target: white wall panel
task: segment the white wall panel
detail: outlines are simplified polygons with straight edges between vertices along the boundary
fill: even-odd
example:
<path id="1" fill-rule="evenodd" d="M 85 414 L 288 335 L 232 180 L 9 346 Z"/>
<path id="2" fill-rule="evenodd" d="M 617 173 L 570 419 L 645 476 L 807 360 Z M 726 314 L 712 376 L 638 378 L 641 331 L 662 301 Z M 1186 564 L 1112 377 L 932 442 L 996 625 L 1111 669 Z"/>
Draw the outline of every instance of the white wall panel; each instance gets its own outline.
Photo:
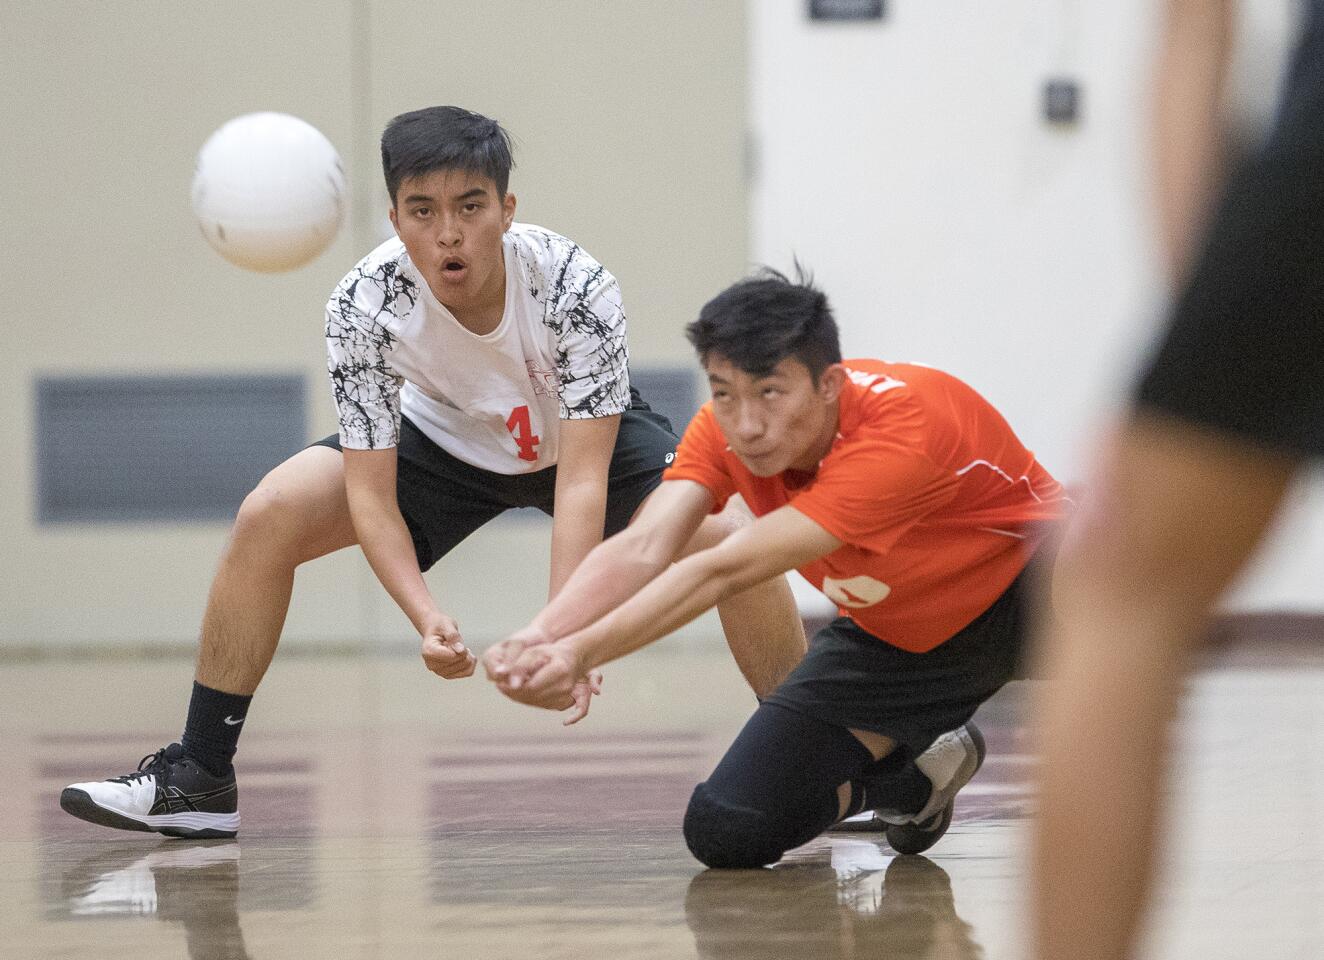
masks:
<path id="1" fill-rule="evenodd" d="M 679 329 L 713 290 L 742 273 L 746 262 L 743 154 L 746 73 L 743 0 L 674 3 L 504 0 L 422 3 L 399 0 L 97 4 L 54 0 L 7 4 L 0 19 L 0 130 L 0 210 L 4 211 L 0 379 L 0 441 L 9 454 L 0 461 L 0 643 L 41 647 L 72 643 L 193 642 L 226 526 L 220 523 L 42 527 L 34 521 L 32 381 L 41 374 L 304 372 L 309 384 L 310 440 L 335 429 L 324 359 L 322 306 L 335 283 L 382 235 L 386 205 L 377 152 L 381 128 L 394 113 L 434 103 L 458 103 L 500 117 L 516 135 L 520 215 L 577 238 L 621 277 L 632 322 L 632 357 L 642 365 L 691 362 Z M 317 125 L 339 149 L 349 169 L 354 216 L 331 249 L 305 269 L 276 277 L 246 273 L 224 262 L 204 244 L 188 208 L 194 156 L 208 134 L 231 116 L 255 110 L 289 111 Z M 430 577 L 438 593 L 477 639 L 497 637 L 526 621 L 546 595 L 547 529 L 539 522 L 514 521 L 477 534 Z M 286 634 L 291 641 L 410 641 L 411 632 L 354 549 L 300 570 Z"/>
<path id="2" fill-rule="evenodd" d="M 757 163 L 751 198 L 751 255 L 785 270 L 796 256 L 810 268 L 835 305 L 847 354 L 926 362 L 962 376 L 992 400 L 1051 471 L 1070 484 L 1085 477 L 1099 425 L 1121 403 L 1136 365 L 1162 318 L 1164 295 L 1150 223 L 1145 138 L 1153 48 L 1161 5 L 1141 0 L 1092 5 L 1078 0 L 1023 0 L 994 4 L 955 0 L 896 0 L 883 23 L 824 25 L 808 21 L 802 2 L 749 0 L 751 121 Z M 1233 602 L 1243 608 L 1324 609 L 1317 573 L 1324 563 L 1324 537 L 1306 535 L 1324 525 L 1324 501 L 1308 484 L 1286 513 L 1279 532 Z M 1232 106 L 1254 129 L 1264 128 L 1292 21 L 1282 0 L 1244 4 L 1242 44 L 1233 72 Z M 1055 75 L 1076 79 L 1083 88 L 1082 118 L 1074 125 L 1054 126 L 1040 117 L 1042 83 Z"/>

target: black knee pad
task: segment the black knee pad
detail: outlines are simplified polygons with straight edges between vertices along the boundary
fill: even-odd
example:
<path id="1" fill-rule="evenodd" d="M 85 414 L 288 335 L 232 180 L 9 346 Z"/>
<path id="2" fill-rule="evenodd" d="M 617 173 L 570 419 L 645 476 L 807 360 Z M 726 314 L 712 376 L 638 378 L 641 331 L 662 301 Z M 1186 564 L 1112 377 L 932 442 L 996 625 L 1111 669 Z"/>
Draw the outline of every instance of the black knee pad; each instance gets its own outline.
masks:
<path id="1" fill-rule="evenodd" d="M 781 830 L 768 814 L 758 810 L 726 803 L 713 796 L 706 783 L 700 783 L 693 792 L 683 823 L 684 836 L 691 852 L 703 865 L 714 868 L 757 868 L 776 862 L 787 849 L 780 841 Z"/>

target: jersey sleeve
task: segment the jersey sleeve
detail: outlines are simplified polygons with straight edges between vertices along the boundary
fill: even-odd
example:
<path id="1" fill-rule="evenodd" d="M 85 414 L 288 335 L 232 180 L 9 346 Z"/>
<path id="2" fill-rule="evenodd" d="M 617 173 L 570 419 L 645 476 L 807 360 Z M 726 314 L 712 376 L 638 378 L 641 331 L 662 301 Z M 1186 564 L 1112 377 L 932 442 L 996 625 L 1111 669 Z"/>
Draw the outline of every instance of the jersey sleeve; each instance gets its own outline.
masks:
<path id="1" fill-rule="evenodd" d="M 549 324 L 557 331 L 556 360 L 559 382 L 560 418 L 565 419 L 601 418 L 623 413 L 630 405 L 625 316 L 618 283 L 610 273 L 578 247 L 574 247 L 566 262 L 558 268 L 548 300 Z"/>
<path id="2" fill-rule="evenodd" d="M 719 512 L 736 490 L 734 479 L 727 470 L 725 457 L 726 443 L 712 416 L 710 405 L 706 404 L 690 422 L 678 446 L 671 466 L 664 472 L 663 480 L 691 480 L 707 488 L 715 500 L 713 512 Z"/>
<path id="3" fill-rule="evenodd" d="M 342 447 L 350 449 L 379 449 L 397 447 L 401 421 L 400 394 L 403 378 L 391 369 L 386 354 L 397 342 L 386 324 L 392 296 L 389 286 L 391 278 L 364 274 L 357 269 L 342 281 L 328 302 L 326 312 L 327 365 L 339 419 L 339 436 Z"/>
<path id="4" fill-rule="evenodd" d="M 883 441 L 862 439 L 835 451 L 825 460 L 814 483 L 789 501 L 791 505 L 844 543 L 879 553 L 885 553 L 911 528 L 955 497 L 959 481 L 920 452 Z"/>

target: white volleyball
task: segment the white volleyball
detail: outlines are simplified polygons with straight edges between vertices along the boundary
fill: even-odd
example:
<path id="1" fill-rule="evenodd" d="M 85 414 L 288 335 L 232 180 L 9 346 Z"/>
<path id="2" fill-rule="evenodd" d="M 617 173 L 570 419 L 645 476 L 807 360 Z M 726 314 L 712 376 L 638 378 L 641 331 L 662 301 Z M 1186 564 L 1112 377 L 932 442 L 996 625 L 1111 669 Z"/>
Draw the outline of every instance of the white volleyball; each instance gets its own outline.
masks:
<path id="1" fill-rule="evenodd" d="M 229 121 L 212 134 L 199 152 L 192 190 L 192 206 L 205 239 L 225 259 L 241 267 L 261 272 L 287 271 L 306 264 L 320 254 L 332 242 L 344 218 L 346 203 L 346 180 L 343 165 L 333 145 L 319 130 L 301 119 L 283 113 L 265 112 L 244 115 Z"/>

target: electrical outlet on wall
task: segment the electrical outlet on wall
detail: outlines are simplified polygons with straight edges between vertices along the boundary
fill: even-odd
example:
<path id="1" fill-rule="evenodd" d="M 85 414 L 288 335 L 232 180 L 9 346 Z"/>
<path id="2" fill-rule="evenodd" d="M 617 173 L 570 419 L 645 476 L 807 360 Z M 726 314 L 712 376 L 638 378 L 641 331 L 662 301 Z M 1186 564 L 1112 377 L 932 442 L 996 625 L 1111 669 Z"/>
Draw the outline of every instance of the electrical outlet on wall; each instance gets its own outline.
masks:
<path id="1" fill-rule="evenodd" d="M 885 13 L 885 0 L 809 0 L 808 6 L 810 19 L 838 21 L 855 20 L 882 20 Z"/>
<path id="2" fill-rule="evenodd" d="M 1045 81 L 1043 88 L 1043 106 L 1044 118 L 1049 122 L 1055 124 L 1073 124 L 1079 121 L 1081 101 L 1081 91 L 1079 82 L 1073 79 L 1064 77 L 1053 77 Z"/>

